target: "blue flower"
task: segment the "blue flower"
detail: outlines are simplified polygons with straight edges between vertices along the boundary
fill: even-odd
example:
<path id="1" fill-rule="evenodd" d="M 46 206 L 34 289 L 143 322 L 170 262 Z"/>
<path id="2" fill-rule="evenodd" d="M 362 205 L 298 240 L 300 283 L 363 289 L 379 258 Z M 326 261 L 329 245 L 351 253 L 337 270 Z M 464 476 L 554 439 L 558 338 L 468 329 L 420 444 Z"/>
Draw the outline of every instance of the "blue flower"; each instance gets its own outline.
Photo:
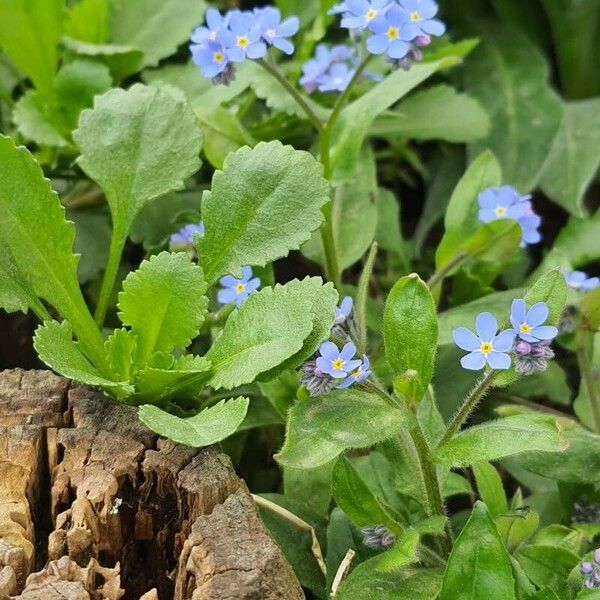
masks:
<path id="1" fill-rule="evenodd" d="M 574 271 L 570 272 L 564 269 L 562 271 L 566 281 L 567 285 L 573 289 L 586 292 L 596 288 L 600 286 L 600 277 L 589 277 L 586 273 L 579 271 Z"/>
<path id="2" fill-rule="evenodd" d="M 218 10 L 211 8 L 206 11 L 205 18 L 206 26 L 201 26 L 196 28 L 191 36 L 191 40 L 194 44 L 205 45 L 210 41 L 216 41 L 218 32 L 222 29 L 227 27 L 229 17 L 229 13 L 222 17 Z"/>
<path id="3" fill-rule="evenodd" d="M 520 196 L 516 190 L 509 185 L 495 188 L 490 188 L 482 192 L 478 198 L 480 208 L 479 213 L 479 218 L 482 222 L 487 223 L 500 219 L 509 219 L 516 220 L 520 225 L 522 232 L 521 247 L 541 241 L 541 236 L 538 230 L 542 219 L 534 212 L 530 200 L 531 196 Z"/>
<path id="4" fill-rule="evenodd" d="M 225 49 L 222 44 L 216 41 L 210 41 L 203 45 L 192 45 L 190 48 L 192 55 L 193 62 L 200 68 L 204 78 L 212 79 L 224 72 L 229 63 Z"/>
<path id="5" fill-rule="evenodd" d="M 350 373 L 362 365 L 362 360 L 352 360 L 356 353 L 356 346 L 351 342 L 346 343 L 340 352 L 339 348 L 332 342 L 328 341 L 321 344 L 319 351 L 320 355 L 316 360 L 316 366 L 322 372 L 336 379 L 344 379 L 348 377 Z"/>
<path id="6" fill-rule="evenodd" d="M 390 0 L 345 0 L 344 4 L 347 11 L 343 13 L 343 17 L 341 21 L 341 27 L 349 29 L 364 29 L 377 17 L 385 12 L 390 7 Z"/>
<path id="7" fill-rule="evenodd" d="M 497 335 L 498 328 L 496 319 L 488 312 L 481 312 L 476 319 L 476 335 L 465 327 L 459 327 L 453 331 L 453 338 L 456 345 L 463 350 L 470 351 L 467 355 L 463 356 L 460 361 L 463 368 L 470 370 L 481 370 L 486 364 L 493 369 L 508 369 L 511 363 L 511 359 L 508 353 L 512 348 L 515 336 L 514 331 L 506 330 Z"/>
<path id="8" fill-rule="evenodd" d="M 227 29 L 221 29 L 217 35 L 217 40 L 223 44 L 228 59 L 235 63 L 243 62 L 246 58 L 255 59 L 261 58 L 265 56 L 267 49 L 265 43 L 261 41 L 261 24 L 259 19 L 251 13 L 234 10 L 229 13 L 229 21 Z"/>
<path id="9" fill-rule="evenodd" d="M 299 17 L 293 16 L 281 22 L 281 12 L 276 8 L 272 7 L 266 7 L 262 9 L 255 9 L 255 13 L 258 17 L 260 22 L 262 38 L 269 44 L 277 48 L 286 54 L 291 55 L 294 51 L 294 46 L 290 41 L 285 38 L 295 35 L 299 29 Z"/>
<path id="10" fill-rule="evenodd" d="M 173 246 L 188 246 L 194 244 L 194 235 L 204 236 L 205 230 L 203 222 L 201 221 L 197 224 L 189 224 L 184 226 L 177 232 L 170 236 L 170 244 Z"/>
<path id="11" fill-rule="evenodd" d="M 343 297 L 343 299 L 339 307 L 336 307 L 336 314 L 335 318 L 334 325 L 340 325 L 344 323 L 350 316 L 352 312 L 353 308 L 353 299 L 349 296 Z"/>
<path id="12" fill-rule="evenodd" d="M 594 553 L 594 562 L 585 561 L 580 564 L 580 571 L 584 578 L 584 584 L 587 589 L 595 589 L 600 588 L 600 549 L 596 549 Z"/>
<path id="13" fill-rule="evenodd" d="M 327 14 L 330 15 L 336 15 L 346 13 L 349 11 L 347 4 L 345 1 L 343 1 L 339 3 L 334 5 L 328 10 Z"/>
<path id="14" fill-rule="evenodd" d="M 362 361 L 358 367 L 349 373 L 347 377 L 336 387 L 339 389 L 344 389 L 349 387 L 355 383 L 359 383 L 367 379 L 371 374 L 370 366 L 370 362 L 367 356 L 363 355 Z"/>
<path id="15" fill-rule="evenodd" d="M 316 49 L 315 57 L 307 61 L 302 67 L 303 74 L 299 82 L 307 93 L 311 93 L 318 88 L 318 78 L 324 75 L 333 64 L 344 61 L 349 61 L 353 59 L 355 55 L 355 49 L 344 45 L 337 45 L 330 49 L 326 44 L 319 44 Z"/>
<path id="16" fill-rule="evenodd" d="M 256 291 L 260 285 L 260 278 L 252 278 L 253 273 L 250 266 L 243 267 L 243 274 L 241 279 L 228 275 L 220 279 L 220 283 L 223 288 L 218 293 L 218 301 L 222 304 L 230 304 L 234 303 L 238 308 L 249 296 L 249 295 Z"/>
<path id="17" fill-rule="evenodd" d="M 394 6 L 388 10 L 386 14 L 374 19 L 369 25 L 369 30 L 374 34 L 367 41 L 366 45 L 369 52 L 373 54 L 378 55 L 386 53 L 391 59 L 398 60 L 404 58 L 408 53 L 411 47 L 408 42 L 414 37 L 407 34 L 406 23 L 407 25 L 406 17 L 401 9 L 397 6 Z"/>
<path id="18" fill-rule="evenodd" d="M 342 92 L 347 88 L 355 73 L 356 69 L 349 66 L 345 63 L 335 63 L 330 68 L 328 72 L 322 75 L 317 78 L 318 90 L 322 92 Z"/>
<path id="19" fill-rule="evenodd" d="M 400 7 L 404 14 L 407 20 L 407 34 L 411 40 L 419 36 L 428 35 L 438 36 L 443 35 L 446 29 L 444 23 L 434 18 L 438 11 L 438 5 L 432 0 L 398 0 Z"/>
<path id="20" fill-rule="evenodd" d="M 535 303 L 527 312 L 525 300 L 521 299 L 514 299 L 511 306 L 510 319 L 514 333 L 521 339 L 530 343 L 536 343 L 543 340 L 552 340 L 558 333 L 558 329 L 553 326 L 544 326 L 543 323 L 547 320 L 549 313 L 549 309 L 547 304 L 543 302 Z"/>

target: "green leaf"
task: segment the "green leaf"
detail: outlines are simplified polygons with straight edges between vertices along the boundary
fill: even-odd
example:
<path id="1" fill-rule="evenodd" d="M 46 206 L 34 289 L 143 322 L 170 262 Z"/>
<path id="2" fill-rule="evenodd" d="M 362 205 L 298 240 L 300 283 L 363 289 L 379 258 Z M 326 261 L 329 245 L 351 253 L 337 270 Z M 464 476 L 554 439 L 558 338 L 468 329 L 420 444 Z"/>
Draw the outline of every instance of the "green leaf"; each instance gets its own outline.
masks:
<path id="1" fill-rule="evenodd" d="M 386 357 L 396 375 L 394 385 L 397 390 L 413 403 L 420 401 L 429 385 L 433 372 L 437 342 L 437 323 L 435 303 L 427 286 L 415 273 L 402 278 L 395 284 L 387 298 L 384 312 L 383 329 Z"/>
<path id="2" fill-rule="evenodd" d="M 273 288 L 265 288 L 253 294 L 243 303 L 241 307 L 230 315 L 220 336 L 206 355 L 213 364 L 213 376 L 210 385 L 216 388 L 230 389 L 244 383 L 250 383 L 260 374 L 272 370 L 294 356 L 304 357 L 305 343 L 313 331 L 313 316 L 315 297 L 323 288 L 320 278 L 307 278 L 300 282 L 295 281 L 284 286 L 278 285 Z"/>
<path id="3" fill-rule="evenodd" d="M 118 240 L 124 240 L 135 217 L 150 200 L 173 190 L 182 188 L 184 180 L 195 172 L 201 163 L 198 158 L 201 142 L 201 135 L 195 124 L 194 115 L 186 104 L 173 96 L 166 87 L 149 87 L 137 83 L 128 90 L 114 89 L 95 99 L 94 108 L 83 111 L 78 128 L 72 136 L 82 152 L 78 162 L 82 169 L 103 188 L 113 217 L 113 237 Z"/>
<path id="4" fill-rule="evenodd" d="M 144 52 L 143 66 L 156 65 L 162 59 L 174 54 L 178 47 L 189 39 L 190 34 L 194 27 L 201 24 L 206 6 L 204 2 L 197 0 L 112 0 L 112 13 L 111 26 L 113 43 L 130 45 Z"/>
<path id="5" fill-rule="evenodd" d="M 406 425 L 400 412 L 387 404 L 379 397 L 358 389 L 338 390 L 328 395 L 299 401 L 290 411 L 286 439 L 280 453 L 276 455 L 277 461 L 285 467 L 310 469 L 325 464 L 347 449 L 368 447 L 389 437 Z"/>
<path id="6" fill-rule="evenodd" d="M 502 167 L 505 181 L 515 186 L 522 192 L 527 192 L 534 187 L 559 127 L 562 114 L 561 101 L 548 83 L 549 69 L 546 61 L 531 42 L 517 32 L 494 26 L 482 22 L 478 24 L 483 41 L 465 63 L 466 91 L 480 101 L 490 118 L 492 127 L 488 137 L 469 146 L 469 156 L 475 156 L 485 149 L 491 150 L 497 157 Z"/>
<path id="7" fill-rule="evenodd" d="M 447 466 L 455 467 L 472 465 L 483 460 L 491 461 L 526 452 L 540 451 L 547 452 L 557 452 L 568 448 L 568 443 L 562 435 L 555 418 L 548 415 L 530 413 L 497 419 L 467 429 L 459 433 L 435 451 L 434 456 L 437 461 Z"/>
<path id="8" fill-rule="evenodd" d="M 485 504 L 479 501 L 474 504 L 472 513 L 456 541 L 447 564 L 440 594 L 440 600 L 480 600 L 487 598 L 498 600 L 515 600 L 514 583 L 509 557 Z"/>
<path id="9" fill-rule="evenodd" d="M 459 60 L 455 57 L 449 57 L 438 61 L 414 65 L 408 72 L 400 70 L 392 73 L 366 93 L 342 110 L 333 128 L 332 164 L 335 180 L 338 181 L 352 177 L 359 154 L 360 149 L 371 125 L 377 116 L 390 107 L 410 91 L 437 71 L 454 65 Z"/>
<path id="10" fill-rule="evenodd" d="M 567 292 L 567 285 L 563 274 L 560 269 L 556 268 L 546 273 L 537 279 L 525 294 L 524 298 L 528 307 L 539 302 L 545 302 L 549 308 L 549 316 L 547 322 L 550 325 L 558 325 L 566 302 Z"/>
<path id="11" fill-rule="evenodd" d="M 15 124 L 20 134 L 25 138 L 32 141 L 41 146 L 47 146 L 64 147 L 68 146 L 68 142 L 58 130 L 48 114 L 48 110 L 44 100 L 48 97 L 35 90 L 29 90 L 15 104 L 12 117 Z"/>
<path id="12" fill-rule="evenodd" d="M 328 200 L 328 183 L 322 178 L 323 166 L 308 153 L 296 150 L 277 141 L 260 143 L 253 149 L 245 147 L 226 157 L 223 170 L 214 173 L 211 192 L 204 192 L 202 200 L 202 216 L 207 231 L 199 245 L 199 252 L 208 282 L 213 283 L 218 277 L 228 273 L 239 275 L 244 264 L 263 266 L 299 247 L 322 222 L 321 208 Z"/>
<path id="13" fill-rule="evenodd" d="M 85 353 L 94 363 L 97 368 L 104 370 L 107 366 L 102 337 L 86 307 L 77 279 L 77 259 L 72 252 L 75 229 L 65 219 L 63 207 L 44 176 L 39 166 L 25 147 L 16 147 L 11 138 L 0 136 L 0 205 L 2 212 L 0 223 L 0 245 L 5 249 L 3 254 L 11 257 L 12 269 L 18 271 L 21 284 L 28 281 L 32 293 L 50 303 L 71 325 Z"/>
<path id="14" fill-rule="evenodd" d="M 357 527 L 364 527 L 378 525 L 383 525 L 396 534 L 401 534 L 404 530 L 397 522 L 389 508 L 375 496 L 354 466 L 347 458 L 341 456 L 334 467 L 332 484 L 333 494 L 336 503 L 352 521 Z"/>
<path id="15" fill-rule="evenodd" d="M 66 18 L 64 30 L 66 35 L 74 39 L 89 43 L 102 44 L 108 42 L 110 33 L 110 0 L 81 0 L 70 9 Z"/>
<path id="16" fill-rule="evenodd" d="M 445 234 L 436 251 L 436 268 L 441 268 L 454 257 L 465 240 L 471 237 L 475 230 L 481 226 L 478 216 L 479 206 L 476 198 L 481 192 L 490 187 L 499 186 L 502 182 L 502 174 L 498 162 L 492 153 L 486 151 L 473 161 L 454 189 L 447 208 L 444 220 Z"/>
<path id="17" fill-rule="evenodd" d="M 209 300 L 204 295 L 207 288 L 201 268 L 193 263 L 185 253 L 173 253 L 163 252 L 143 262 L 138 270 L 129 274 L 123 284 L 123 289 L 118 298 L 119 317 L 124 325 L 130 326 L 137 339 L 135 357 L 135 362 L 139 365 L 146 365 L 153 353 L 161 351 L 168 353 L 176 349 L 185 349 L 197 335 L 204 320 Z"/>
<path id="18" fill-rule="evenodd" d="M 473 464 L 473 474 L 475 478 L 480 499 L 485 503 L 492 517 L 496 517 L 508 511 L 508 505 L 501 478 L 494 466 L 484 461 Z"/>
<path id="19" fill-rule="evenodd" d="M 334 460 L 319 467 L 311 470 L 286 468 L 283 469 L 283 477 L 284 495 L 288 498 L 292 498 L 296 502 L 300 503 L 308 510 L 325 517 L 329 514 L 332 495 L 332 473 L 334 466 Z"/>
<path id="20" fill-rule="evenodd" d="M 400 221 L 400 208 L 395 195 L 392 191 L 384 188 L 379 188 L 377 204 L 378 213 L 376 234 L 375 239 L 378 245 L 389 252 L 393 252 L 400 256 L 404 263 L 408 263 L 407 254 L 404 241 L 402 237 Z"/>
<path id="21" fill-rule="evenodd" d="M 81 284 L 87 283 L 97 278 L 105 267 L 108 256 L 111 232 L 110 219 L 105 207 L 101 206 L 97 208 L 67 211 L 67 218 L 74 223 L 76 232 L 74 246 L 74 252 L 80 255 L 78 267 L 78 277 Z"/>
<path id="22" fill-rule="evenodd" d="M 600 287 L 591 291 L 585 295 L 581 303 L 581 311 L 587 327 L 592 331 L 596 331 L 600 330 Z"/>
<path id="23" fill-rule="evenodd" d="M 79 349 L 79 345 L 72 340 L 72 332 L 70 324 L 66 321 L 60 324 L 55 321 L 47 321 L 36 329 L 34 340 L 34 347 L 40 358 L 52 369 L 61 375 L 87 385 L 100 387 L 118 398 L 123 398 L 132 393 L 133 387 L 126 382 L 115 382 L 105 379 L 101 374 L 87 359 Z"/>
<path id="24" fill-rule="evenodd" d="M 514 508 L 521 508 L 521 511 L 509 513 L 507 512 L 496 517 L 496 525 L 505 545 L 509 552 L 513 552 L 534 534 L 539 525 L 540 517 L 536 511 L 529 510 L 521 505 Z"/>
<path id="25" fill-rule="evenodd" d="M 332 213 L 332 224 L 340 268 L 347 269 L 361 259 L 372 243 L 376 232 L 378 215 L 377 200 L 378 194 L 375 159 L 372 150 L 367 146 L 362 150 L 351 180 L 336 189 L 335 193 L 336 197 Z M 320 231 L 316 230 L 310 240 L 302 246 L 303 255 L 325 267 L 325 258 Z"/>
<path id="26" fill-rule="evenodd" d="M 134 365 L 134 361 L 136 338 L 133 332 L 124 328 L 114 330 L 105 343 L 105 347 L 111 369 L 115 373 L 118 378 L 126 381 L 130 380 L 132 369 Z"/>
<path id="27" fill-rule="evenodd" d="M 443 140 L 456 143 L 471 142 L 487 136 L 491 126 L 489 117 L 478 101 L 467 94 L 459 93 L 453 88 L 447 85 L 437 85 L 413 94 L 407 99 L 402 101 L 394 111 L 385 113 L 378 118 L 370 129 L 370 134 L 392 139 L 397 137 L 420 140 Z"/>
<path id="28" fill-rule="evenodd" d="M 211 407 L 203 410 L 193 417 L 181 418 L 170 414 L 153 405 L 144 405 L 139 407 L 138 414 L 141 421 L 152 430 L 160 435 L 178 443 L 193 447 L 204 447 L 218 442 L 228 437 L 234 433 L 245 418 L 249 402 L 247 398 L 239 397 L 227 401 L 223 400 Z"/>
<path id="29" fill-rule="evenodd" d="M 62 31 L 64 12 L 64 0 L 0 0 L 0 46 L 16 67 L 28 76 L 39 91 L 48 92 L 52 86 L 58 63 L 57 47 Z"/>
<path id="30" fill-rule="evenodd" d="M 540 184 L 545 194 L 572 214 L 578 217 L 587 216 L 583 201 L 585 192 L 592 181 L 600 165 L 600 97 L 576 102 L 565 103 L 563 107 L 563 116 L 561 126 L 555 138 L 550 152 L 543 167 Z"/>

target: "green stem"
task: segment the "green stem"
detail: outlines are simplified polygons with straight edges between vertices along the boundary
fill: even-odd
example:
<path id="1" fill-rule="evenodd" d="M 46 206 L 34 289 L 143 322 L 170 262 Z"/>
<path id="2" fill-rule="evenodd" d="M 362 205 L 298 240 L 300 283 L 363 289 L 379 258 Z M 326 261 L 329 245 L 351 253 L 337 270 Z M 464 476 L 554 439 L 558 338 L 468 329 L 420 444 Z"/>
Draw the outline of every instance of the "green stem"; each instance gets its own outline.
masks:
<path id="1" fill-rule="evenodd" d="M 355 305 L 355 318 L 357 329 L 357 352 L 360 356 L 365 353 L 367 348 L 366 306 L 368 297 L 369 284 L 373 271 L 375 261 L 377 254 L 378 246 L 376 242 L 373 242 L 359 279 Z"/>
<path id="2" fill-rule="evenodd" d="M 266 58 L 258 63 L 278 81 L 285 89 L 295 101 L 307 116 L 317 131 L 321 132 L 323 128 L 323 125 L 320 119 L 297 90 L 293 86 L 275 64 Z"/>
<path id="3" fill-rule="evenodd" d="M 119 231 L 113 229 L 110 246 L 107 264 L 103 279 L 98 302 L 94 316 L 97 326 L 101 329 L 105 319 L 110 299 L 114 286 L 121 260 L 122 253 L 125 245 L 126 236 L 121 235 Z"/>
<path id="4" fill-rule="evenodd" d="M 587 387 L 591 416 L 595 433 L 600 433 L 600 394 L 598 388 L 598 382 L 594 376 L 592 365 L 588 353 L 587 334 L 582 331 L 578 334 L 579 341 L 579 345 L 576 353 L 583 384 Z"/>
<path id="5" fill-rule="evenodd" d="M 464 399 L 463 403 L 450 422 L 444 435 L 437 446 L 440 447 L 451 439 L 461 428 L 484 395 L 495 377 L 497 372 L 493 370 L 489 370 L 486 374 L 478 383 L 468 396 Z"/>
<path id="6" fill-rule="evenodd" d="M 449 275 L 452 271 L 470 257 L 469 253 L 464 252 L 458 254 L 449 262 L 443 267 L 434 273 L 427 282 L 427 285 L 431 291 L 436 287 L 435 286 L 442 282 L 445 277 Z"/>

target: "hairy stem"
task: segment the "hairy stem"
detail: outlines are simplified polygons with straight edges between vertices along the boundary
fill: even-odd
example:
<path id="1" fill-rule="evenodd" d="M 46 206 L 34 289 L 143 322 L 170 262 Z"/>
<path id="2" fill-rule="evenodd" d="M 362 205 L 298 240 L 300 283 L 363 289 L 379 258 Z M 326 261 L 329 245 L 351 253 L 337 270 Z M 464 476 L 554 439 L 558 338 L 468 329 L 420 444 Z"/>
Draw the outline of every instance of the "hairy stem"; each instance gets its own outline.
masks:
<path id="1" fill-rule="evenodd" d="M 490 369 L 486 374 L 477 384 L 475 387 L 465 399 L 448 426 L 446 431 L 439 443 L 438 447 L 449 441 L 460 429 L 467 420 L 474 409 L 485 394 L 497 373 L 496 371 Z"/>
<path id="2" fill-rule="evenodd" d="M 126 238 L 117 231 L 113 229 L 110 246 L 108 259 L 103 279 L 98 302 L 94 316 L 97 326 L 101 329 L 105 319 L 109 302 L 114 286 L 121 260 Z"/>
<path id="3" fill-rule="evenodd" d="M 588 337 L 586 332 L 581 331 L 578 336 L 579 340 L 579 345 L 576 353 L 583 385 L 585 385 L 587 389 L 593 428 L 596 433 L 600 433 L 600 393 L 598 387 L 598 381 L 594 374 L 592 364 L 588 352 Z"/>

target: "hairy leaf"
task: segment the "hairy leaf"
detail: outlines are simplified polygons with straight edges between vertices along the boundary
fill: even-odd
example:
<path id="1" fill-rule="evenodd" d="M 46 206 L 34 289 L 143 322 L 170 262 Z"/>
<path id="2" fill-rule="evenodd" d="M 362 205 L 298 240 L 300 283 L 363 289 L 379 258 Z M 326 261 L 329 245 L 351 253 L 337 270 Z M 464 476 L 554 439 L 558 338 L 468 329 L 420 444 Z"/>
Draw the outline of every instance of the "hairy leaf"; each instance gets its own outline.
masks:
<path id="1" fill-rule="evenodd" d="M 66 35 L 74 39 L 89 43 L 102 44 L 108 42 L 110 33 L 110 11 L 111 5 L 110 0 L 81 0 L 70 9 L 66 18 L 64 30 Z"/>
<path id="2" fill-rule="evenodd" d="M 494 466 L 484 461 L 474 463 L 472 467 L 480 499 L 485 503 L 492 517 L 496 517 L 507 512 L 508 510 L 507 498 L 503 488 L 502 480 L 498 472 Z"/>

